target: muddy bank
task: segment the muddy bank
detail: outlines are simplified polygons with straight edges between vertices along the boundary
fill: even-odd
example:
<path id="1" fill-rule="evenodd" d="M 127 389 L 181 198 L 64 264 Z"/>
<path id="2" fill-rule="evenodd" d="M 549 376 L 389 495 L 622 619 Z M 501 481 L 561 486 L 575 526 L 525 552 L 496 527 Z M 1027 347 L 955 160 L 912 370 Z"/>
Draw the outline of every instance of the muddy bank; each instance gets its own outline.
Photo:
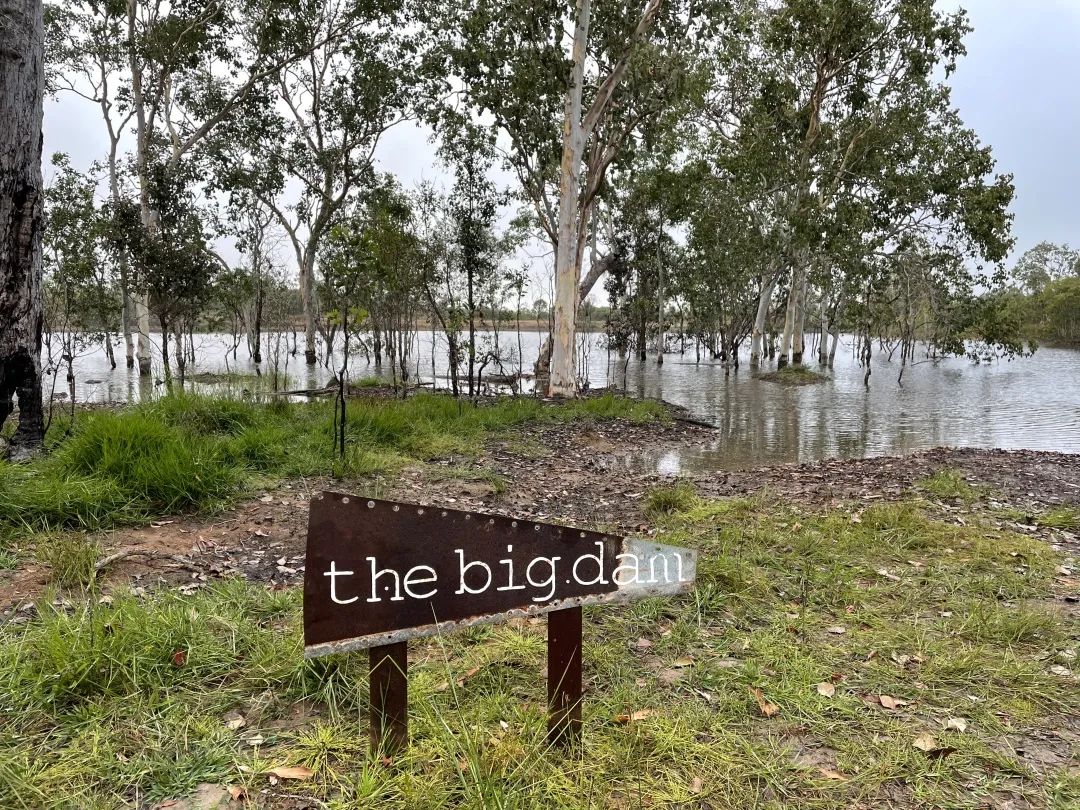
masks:
<path id="1" fill-rule="evenodd" d="M 674 420 L 662 425 L 617 421 L 592 423 L 527 425 L 487 444 L 478 457 L 450 457 L 408 467 L 394 475 L 361 482 L 319 479 L 285 482 L 214 516 L 162 516 L 147 526 L 114 530 L 99 536 L 105 554 L 117 557 L 105 569 L 106 588 L 126 584 L 147 589 L 164 583 L 191 591 L 218 577 L 239 576 L 284 588 L 303 579 L 308 499 L 315 490 L 334 489 L 430 505 L 444 505 L 624 533 L 651 531 L 644 504 L 650 490 L 669 481 L 639 460 L 673 450 L 704 446 L 714 441 L 713 430 L 692 422 Z M 1004 525 L 1041 537 L 1074 555 L 1080 548 L 1074 532 L 1040 526 L 1033 516 L 1053 507 L 1080 505 L 1080 456 L 1028 451 L 993 451 L 941 448 L 903 456 L 784 465 L 687 477 L 703 497 L 731 497 L 764 493 L 764 497 L 796 501 L 821 508 L 852 501 L 869 503 L 912 496 L 922 481 L 943 469 L 956 470 L 977 495 L 974 504 L 925 494 L 934 512 L 961 522 L 968 511 L 991 511 Z M 10 619 L 14 610 L 39 596 L 48 585 L 49 571 L 30 556 L 26 564 L 0 574 L 0 604 Z"/>

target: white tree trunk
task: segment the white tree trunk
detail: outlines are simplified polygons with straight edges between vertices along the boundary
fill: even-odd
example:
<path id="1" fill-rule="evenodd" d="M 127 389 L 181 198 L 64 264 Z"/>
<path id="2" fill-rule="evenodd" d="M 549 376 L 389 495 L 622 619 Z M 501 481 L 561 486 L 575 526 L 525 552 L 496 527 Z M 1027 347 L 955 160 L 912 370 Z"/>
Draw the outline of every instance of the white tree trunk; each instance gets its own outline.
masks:
<path id="1" fill-rule="evenodd" d="M 791 282 L 788 289 L 785 311 L 785 319 L 780 348 L 777 358 L 777 367 L 782 368 L 788 365 L 793 336 L 798 282 L 793 268 Z"/>
<path id="2" fill-rule="evenodd" d="M 769 279 L 763 278 L 754 324 L 752 329 L 750 359 L 751 368 L 759 366 L 763 355 L 763 342 L 764 332 L 773 294 L 778 280 L 774 273 Z"/>
<path id="3" fill-rule="evenodd" d="M 42 0 L 0 0 L 0 427 L 12 412 L 16 395 L 19 403 L 19 424 L 10 444 L 12 458 L 24 458 L 41 451 L 44 435 L 40 358 L 43 326 L 41 291 L 42 273 L 43 187 L 41 166 L 44 77 L 44 29 Z"/>
<path id="4" fill-rule="evenodd" d="M 299 278 L 300 294 L 305 324 L 305 358 L 307 366 L 313 366 L 317 363 L 316 350 L 316 334 L 314 288 L 314 251 L 306 250 L 303 254 L 299 269 Z M 326 351 L 329 356 L 331 347 L 327 347 Z"/>
<path id="5" fill-rule="evenodd" d="M 581 118 L 586 49 L 591 12 L 591 0 L 577 0 L 570 80 L 565 104 L 560 183 L 558 230 L 558 242 L 556 250 L 553 343 L 548 392 L 552 396 L 573 396 L 577 390 L 575 360 L 575 329 L 580 271 L 578 260 L 577 229 L 579 212 L 580 176 L 585 140 Z"/>

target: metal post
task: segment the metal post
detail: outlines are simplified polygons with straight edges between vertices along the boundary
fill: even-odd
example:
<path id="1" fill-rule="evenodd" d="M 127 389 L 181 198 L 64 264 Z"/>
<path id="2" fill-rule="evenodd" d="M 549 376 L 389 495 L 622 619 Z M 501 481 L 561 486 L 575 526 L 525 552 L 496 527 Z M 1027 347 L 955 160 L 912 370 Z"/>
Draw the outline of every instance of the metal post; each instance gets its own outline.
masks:
<path id="1" fill-rule="evenodd" d="M 576 746 L 581 738 L 582 670 L 582 607 L 575 607 L 549 612 L 548 619 L 547 667 L 549 715 L 548 722 L 548 741 L 550 745 L 566 748 Z"/>
<path id="2" fill-rule="evenodd" d="M 390 757 L 406 748 L 408 743 L 407 696 L 407 641 L 369 648 L 370 740 L 372 754 L 380 753 Z"/>

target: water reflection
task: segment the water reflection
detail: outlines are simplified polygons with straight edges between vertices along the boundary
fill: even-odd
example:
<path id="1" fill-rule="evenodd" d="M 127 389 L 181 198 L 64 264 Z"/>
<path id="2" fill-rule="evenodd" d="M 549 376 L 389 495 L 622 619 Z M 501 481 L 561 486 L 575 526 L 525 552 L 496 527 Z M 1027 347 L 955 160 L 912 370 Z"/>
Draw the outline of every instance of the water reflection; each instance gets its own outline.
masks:
<path id="1" fill-rule="evenodd" d="M 635 396 L 665 399 L 685 407 L 697 418 L 716 425 L 715 438 L 705 446 L 647 460 L 665 473 L 726 469 L 825 458 L 896 454 L 939 445 L 1038 449 L 1080 453 L 1080 351 L 1042 348 L 1034 357 L 976 365 L 962 359 L 919 363 L 905 370 L 902 385 L 898 384 L 899 365 L 875 357 L 869 389 L 863 386 L 863 372 L 855 361 L 850 340 L 843 341 L 827 381 L 793 388 L 758 378 L 745 363 L 737 373 L 712 362 L 695 363 L 692 346 L 685 355 L 669 354 L 661 367 L 652 359 L 624 363 L 608 353 L 600 335 L 586 340 L 588 377 L 592 388 L 614 385 Z M 89 402 L 134 401 L 161 393 L 159 382 L 142 380 L 122 364 L 122 348 L 116 349 L 122 365 L 110 371 L 104 352 L 99 350 L 76 360 L 76 399 Z M 258 370 L 241 349 L 235 361 L 224 349 L 232 343 L 226 335 L 198 335 L 195 339 L 197 361 L 188 374 L 236 372 L 253 375 Z M 443 341 L 426 331 L 418 336 L 409 373 L 440 388 L 448 385 Z M 340 348 L 331 368 L 305 366 L 302 355 L 279 357 L 279 365 L 292 388 L 318 388 L 327 384 L 340 361 Z M 521 340 L 524 369 L 531 368 L 544 336 L 525 332 Z M 389 367 L 377 369 L 358 354 L 349 358 L 352 378 L 379 373 L 389 377 Z M 516 355 L 517 335 L 504 332 L 500 339 Z M 516 356 L 503 369 L 488 369 L 489 373 L 514 373 L 519 365 Z M 197 390 L 214 390 L 216 385 L 193 384 Z M 270 362 L 263 362 L 261 372 L 268 375 Z"/>

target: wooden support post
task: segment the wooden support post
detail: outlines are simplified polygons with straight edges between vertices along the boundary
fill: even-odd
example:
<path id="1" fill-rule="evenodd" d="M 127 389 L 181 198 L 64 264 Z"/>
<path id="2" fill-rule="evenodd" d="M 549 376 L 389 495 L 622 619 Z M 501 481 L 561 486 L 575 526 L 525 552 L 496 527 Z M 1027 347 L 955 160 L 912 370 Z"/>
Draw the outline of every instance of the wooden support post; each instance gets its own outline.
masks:
<path id="1" fill-rule="evenodd" d="M 548 724 L 548 741 L 550 745 L 566 748 L 577 746 L 581 738 L 582 670 L 582 607 L 575 607 L 549 612 L 548 618 L 547 672 L 549 713 Z"/>
<path id="2" fill-rule="evenodd" d="M 372 754 L 380 753 L 386 756 L 392 756 L 406 748 L 408 743 L 407 696 L 407 641 L 369 648 L 370 740 Z"/>

